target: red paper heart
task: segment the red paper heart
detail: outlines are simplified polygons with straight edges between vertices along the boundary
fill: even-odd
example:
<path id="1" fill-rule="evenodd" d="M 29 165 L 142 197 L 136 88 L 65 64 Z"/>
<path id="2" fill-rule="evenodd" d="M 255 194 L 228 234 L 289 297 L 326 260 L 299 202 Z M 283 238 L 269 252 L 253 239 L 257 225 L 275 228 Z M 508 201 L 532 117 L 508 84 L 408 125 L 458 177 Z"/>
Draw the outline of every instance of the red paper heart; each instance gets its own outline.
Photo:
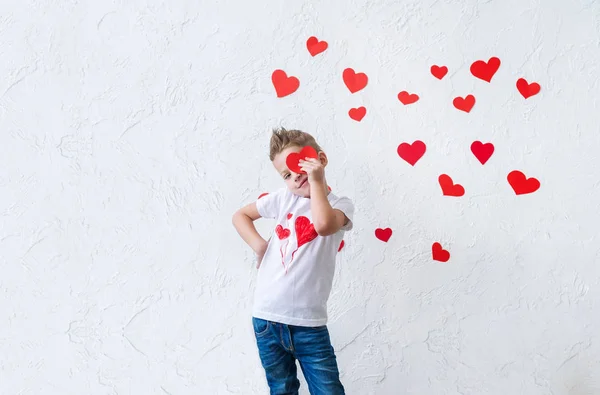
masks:
<path id="1" fill-rule="evenodd" d="M 534 82 L 530 84 L 523 78 L 519 78 L 516 84 L 517 88 L 523 97 L 526 99 L 539 93 L 541 88 L 539 84 L 535 82 Z"/>
<path id="2" fill-rule="evenodd" d="M 474 96 L 470 94 L 464 98 L 460 97 L 456 97 L 453 101 L 453 103 L 454 107 L 465 112 L 469 113 L 473 107 L 476 101 Z"/>
<path id="3" fill-rule="evenodd" d="M 433 260 L 435 260 L 443 262 L 447 262 L 449 260 L 450 256 L 450 255 L 449 251 L 443 249 L 440 243 L 436 242 L 432 244 L 432 254 Z"/>
<path id="4" fill-rule="evenodd" d="M 448 72 L 448 68 L 446 66 L 442 66 L 432 65 L 430 70 L 432 75 L 441 80 L 447 73 Z"/>
<path id="5" fill-rule="evenodd" d="M 484 144 L 480 141 L 474 141 L 471 145 L 471 150 L 474 155 L 479 161 L 483 165 L 485 164 L 494 152 L 494 145 L 491 143 L 486 143 Z"/>
<path id="6" fill-rule="evenodd" d="M 293 76 L 288 77 L 284 70 L 275 70 L 272 74 L 272 82 L 276 91 L 277 97 L 281 98 L 291 94 L 295 92 L 299 87 L 299 79 Z"/>
<path id="7" fill-rule="evenodd" d="M 282 225 L 278 224 L 276 227 L 276 233 L 279 239 L 281 240 L 285 239 L 289 236 L 291 232 L 290 229 L 286 228 L 283 228 Z"/>
<path id="8" fill-rule="evenodd" d="M 355 93 L 359 91 L 365 87 L 368 82 L 368 76 L 364 73 L 357 73 L 351 68 L 346 68 L 343 72 L 343 80 L 346 86 L 350 91 L 351 93 Z"/>
<path id="9" fill-rule="evenodd" d="M 328 43 L 325 41 L 319 41 L 317 37 L 312 36 L 310 37 L 309 37 L 306 43 L 306 46 L 309 52 L 313 57 L 320 53 L 324 52 L 328 47 Z"/>
<path id="10" fill-rule="evenodd" d="M 318 154 L 314 148 L 310 146 L 306 146 L 298 153 L 291 153 L 287 156 L 286 160 L 286 164 L 288 169 L 298 174 L 303 173 L 307 173 L 301 169 L 298 162 L 301 160 L 305 160 L 306 157 L 313 158 L 318 158 Z"/>
<path id="11" fill-rule="evenodd" d="M 490 82 L 492 78 L 499 68 L 501 63 L 500 59 L 496 57 L 492 57 L 486 62 L 482 60 L 478 60 L 473 63 L 470 68 L 472 75 L 476 77 L 485 81 Z"/>
<path id="12" fill-rule="evenodd" d="M 405 105 L 411 104 L 414 103 L 419 100 L 419 96 L 416 94 L 410 94 L 406 91 L 403 91 L 398 94 L 398 99 Z"/>
<path id="13" fill-rule="evenodd" d="M 448 196 L 453 196 L 458 197 L 464 195 L 465 191 L 462 185 L 458 184 L 454 184 L 452 178 L 445 174 L 441 174 L 438 178 L 439 183 L 442 189 L 443 195 Z"/>
<path id="14" fill-rule="evenodd" d="M 341 251 L 341 250 L 344 246 L 345 245 L 344 240 L 342 240 L 339 246 L 338 251 L 338 252 Z"/>
<path id="15" fill-rule="evenodd" d="M 259 199 L 263 197 L 264 196 L 268 195 L 270 193 L 263 193 L 259 195 L 258 198 Z"/>
<path id="16" fill-rule="evenodd" d="M 384 242 L 387 242 L 390 238 L 392 234 L 392 229 L 390 228 L 381 229 L 383 228 L 377 228 L 375 231 L 375 236 L 380 240 Z"/>
<path id="17" fill-rule="evenodd" d="M 517 170 L 513 170 L 508 174 L 507 179 L 512 188 L 517 195 L 526 194 L 534 192 L 539 189 L 541 183 L 537 179 L 532 177 L 528 178 L 521 172 Z"/>
<path id="18" fill-rule="evenodd" d="M 296 236 L 298 245 L 297 248 L 298 249 L 303 245 L 315 239 L 318 235 L 314 228 L 314 224 L 310 222 L 308 218 L 304 216 L 300 216 L 296 218 L 295 225 Z"/>
<path id="19" fill-rule="evenodd" d="M 293 214 L 292 213 L 288 213 L 287 216 L 288 221 L 290 218 L 292 218 Z"/>
<path id="20" fill-rule="evenodd" d="M 363 119 L 366 114 L 366 108 L 362 106 L 361 107 L 355 108 L 350 109 L 348 113 L 351 119 L 352 119 L 359 122 Z"/>
<path id="21" fill-rule="evenodd" d="M 397 152 L 400 157 L 407 162 L 413 166 L 414 166 L 419 159 L 423 156 L 426 150 L 426 146 L 421 140 L 416 140 L 411 144 L 405 143 L 401 143 L 397 148 Z"/>

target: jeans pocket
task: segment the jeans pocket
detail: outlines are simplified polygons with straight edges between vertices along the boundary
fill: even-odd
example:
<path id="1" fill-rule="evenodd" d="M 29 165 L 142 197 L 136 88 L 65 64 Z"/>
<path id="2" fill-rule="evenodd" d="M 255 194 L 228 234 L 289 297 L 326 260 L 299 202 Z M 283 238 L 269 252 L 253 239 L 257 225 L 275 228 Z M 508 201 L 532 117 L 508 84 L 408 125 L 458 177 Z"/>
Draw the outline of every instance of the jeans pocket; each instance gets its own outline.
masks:
<path id="1" fill-rule="evenodd" d="M 271 325 L 270 325 L 269 321 L 255 318 L 253 318 L 253 326 L 255 334 L 257 337 L 261 337 L 267 334 L 269 330 Z"/>

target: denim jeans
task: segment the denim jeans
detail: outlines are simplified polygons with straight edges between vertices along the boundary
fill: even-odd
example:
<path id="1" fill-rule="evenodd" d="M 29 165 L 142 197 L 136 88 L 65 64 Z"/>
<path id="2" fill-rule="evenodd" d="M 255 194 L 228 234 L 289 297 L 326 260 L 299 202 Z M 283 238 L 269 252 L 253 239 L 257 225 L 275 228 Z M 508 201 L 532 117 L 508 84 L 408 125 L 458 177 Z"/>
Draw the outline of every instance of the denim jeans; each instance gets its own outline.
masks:
<path id="1" fill-rule="evenodd" d="M 345 394 L 343 386 L 340 381 L 336 357 L 331 343 L 327 326 L 310 327 L 293 326 L 260 319 L 253 317 L 253 325 L 260 358 L 265 372 L 271 395 L 297 395 L 300 383 L 297 377 L 297 371 L 296 360 L 298 360 L 307 383 L 311 395 L 341 395 Z"/>

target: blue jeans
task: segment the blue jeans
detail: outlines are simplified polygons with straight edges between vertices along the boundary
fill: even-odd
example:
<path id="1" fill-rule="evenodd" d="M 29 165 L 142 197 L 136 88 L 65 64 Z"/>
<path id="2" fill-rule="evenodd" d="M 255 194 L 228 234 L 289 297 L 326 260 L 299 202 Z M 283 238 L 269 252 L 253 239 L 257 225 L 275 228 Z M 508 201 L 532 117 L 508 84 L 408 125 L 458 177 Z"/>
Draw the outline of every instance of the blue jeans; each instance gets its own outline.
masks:
<path id="1" fill-rule="evenodd" d="M 310 327 L 293 326 L 260 319 L 253 317 L 253 325 L 260 358 L 265 371 L 271 395 L 297 395 L 300 385 L 297 375 L 296 359 L 298 360 L 307 383 L 311 395 L 345 395 L 344 388 L 340 381 L 336 358 L 333 347 L 331 343 L 327 326 Z"/>

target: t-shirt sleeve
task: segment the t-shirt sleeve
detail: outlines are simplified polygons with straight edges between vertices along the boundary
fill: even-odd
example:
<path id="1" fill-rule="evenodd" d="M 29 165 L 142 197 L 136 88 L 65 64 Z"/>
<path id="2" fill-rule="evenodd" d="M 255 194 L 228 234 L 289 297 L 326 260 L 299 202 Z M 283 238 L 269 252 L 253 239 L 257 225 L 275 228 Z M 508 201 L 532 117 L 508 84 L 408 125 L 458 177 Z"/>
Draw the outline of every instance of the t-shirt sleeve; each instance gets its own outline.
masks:
<path id="1" fill-rule="evenodd" d="M 283 194 L 284 190 L 282 187 L 281 189 L 263 196 L 257 199 L 256 203 L 256 207 L 259 214 L 264 218 L 276 219 L 280 211 L 280 207 L 282 206 Z"/>
<path id="2" fill-rule="evenodd" d="M 349 220 L 348 223 L 341 228 L 342 230 L 347 231 L 351 230 L 353 227 L 353 223 L 354 205 L 351 199 L 347 197 L 340 197 L 332 206 L 333 209 L 338 209 L 344 213 Z"/>

